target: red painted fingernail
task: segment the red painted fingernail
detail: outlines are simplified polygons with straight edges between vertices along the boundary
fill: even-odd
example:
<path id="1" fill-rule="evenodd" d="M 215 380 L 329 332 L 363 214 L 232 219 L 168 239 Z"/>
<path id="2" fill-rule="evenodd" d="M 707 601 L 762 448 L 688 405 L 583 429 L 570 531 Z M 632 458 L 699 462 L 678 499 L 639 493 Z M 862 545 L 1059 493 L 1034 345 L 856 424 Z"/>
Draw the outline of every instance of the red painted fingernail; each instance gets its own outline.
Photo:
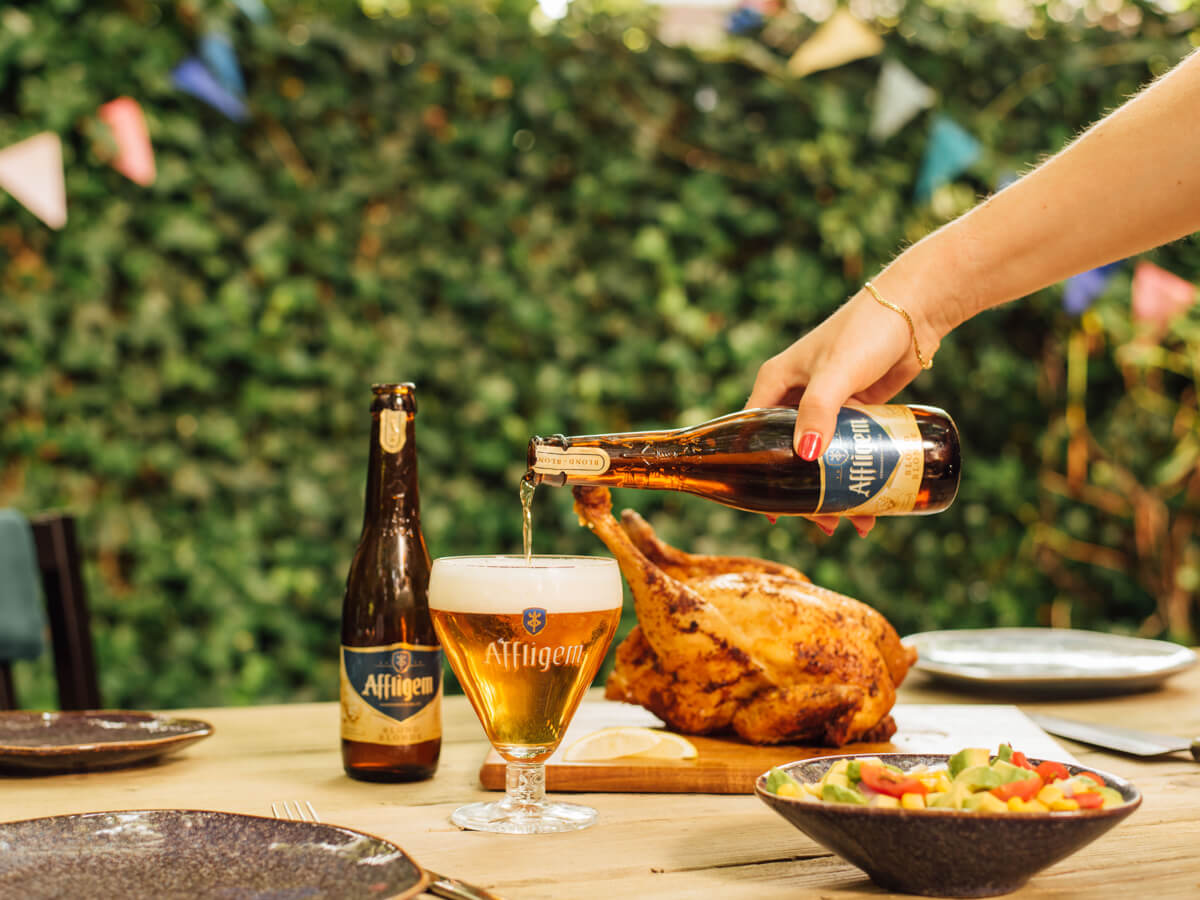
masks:
<path id="1" fill-rule="evenodd" d="M 799 455 L 804 459 L 810 461 L 816 460 L 820 453 L 821 445 L 821 437 L 820 433 L 813 431 L 807 431 L 802 436 L 799 447 Z"/>

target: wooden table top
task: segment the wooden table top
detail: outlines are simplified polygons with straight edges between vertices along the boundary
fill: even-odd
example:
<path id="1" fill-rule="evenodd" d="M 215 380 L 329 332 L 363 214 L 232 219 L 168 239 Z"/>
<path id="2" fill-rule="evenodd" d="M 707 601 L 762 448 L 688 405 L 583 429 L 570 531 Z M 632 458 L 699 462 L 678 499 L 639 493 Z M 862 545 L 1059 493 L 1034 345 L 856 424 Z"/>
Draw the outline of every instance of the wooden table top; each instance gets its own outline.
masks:
<path id="1" fill-rule="evenodd" d="M 599 810 L 599 824 L 579 833 L 519 837 L 463 832 L 448 823 L 449 812 L 466 801 L 499 796 L 479 789 L 477 774 L 488 745 L 464 697 L 446 698 L 443 753 L 436 778 L 416 785 L 379 785 L 353 781 L 342 773 L 338 743 L 338 708 L 330 703 L 176 711 L 213 723 L 216 734 L 157 764 L 115 771 L 38 777 L 0 777 L 0 821 L 76 812 L 155 808 L 196 808 L 269 815 L 271 801 L 310 800 L 324 820 L 391 839 L 431 869 L 478 883 L 510 900 L 579 898 L 737 898 L 864 897 L 884 894 L 857 869 L 810 841 L 753 796 L 597 793 L 572 795 Z M 1144 805 L 1125 822 L 1087 848 L 1038 875 L 1015 897 L 1104 897 L 1135 879 L 1158 900 L 1200 897 L 1200 765 L 1187 756 L 1143 762 L 1063 742 L 1081 762 L 1130 778 L 1144 793 Z M 1021 703 L 1022 708 L 1182 735 L 1200 735 L 1200 666 L 1151 693 L 1100 699 Z M 901 703 L 1010 702 L 1013 698 L 948 693 L 915 675 L 902 691 Z"/>

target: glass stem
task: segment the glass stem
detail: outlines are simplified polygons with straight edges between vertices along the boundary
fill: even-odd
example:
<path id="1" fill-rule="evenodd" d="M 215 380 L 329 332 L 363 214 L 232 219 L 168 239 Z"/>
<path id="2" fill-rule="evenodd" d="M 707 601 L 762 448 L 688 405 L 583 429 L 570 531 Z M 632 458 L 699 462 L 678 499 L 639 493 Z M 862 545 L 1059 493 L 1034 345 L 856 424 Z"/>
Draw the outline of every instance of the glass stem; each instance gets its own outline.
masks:
<path id="1" fill-rule="evenodd" d="M 534 812 L 545 804 L 545 771 L 542 762 L 533 763 L 509 762 L 506 768 L 506 802 L 511 808 L 523 811 Z"/>

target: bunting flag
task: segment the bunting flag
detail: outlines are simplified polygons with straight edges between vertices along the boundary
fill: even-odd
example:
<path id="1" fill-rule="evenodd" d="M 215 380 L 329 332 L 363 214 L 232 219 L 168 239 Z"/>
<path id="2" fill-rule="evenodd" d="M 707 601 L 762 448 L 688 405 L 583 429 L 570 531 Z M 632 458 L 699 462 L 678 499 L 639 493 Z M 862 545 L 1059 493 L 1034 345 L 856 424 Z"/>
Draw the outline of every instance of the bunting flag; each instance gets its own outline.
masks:
<path id="1" fill-rule="evenodd" d="M 111 129 L 117 148 L 116 156 L 110 161 L 113 168 L 139 185 L 150 186 L 156 178 L 156 167 L 148 130 L 142 109 L 136 101 L 129 97 L 120 97 L 100 106 L 98 116 Z"/>
<path id="2" fill-rule="evenodd" d="M 817 29 L 794 53 L 787 63 L 788 71 L 795 76 L 800 77 L 822 70 L 836 67 L 851 61 L 880 54 L 884 46 L 883 40 L 874 30 L 843 8 L 839 9 Z"/>
<path id="3" fill-rule="evenodd" d="M 869 132 L 870 137 L 879 142 L 885 141 L 897 132 L 915 116 L 935 103 L 937 95 L 933 88 L 923 82 L 901 63 L 893 59 L 885 59 L 880 72 L 875 95 Z"/>
<path id="4" fill-rule="evenodd" d="M 1135 267 L 1132 283 L 1132 312 L 1134 320 L 1154 323 L 1165 328 L 1175 317 L 1184 312 L 1195 302 L 1197 291 L 1196 286 L 1182 278 L 1148 261 L 1142 261 Z"/>
<path id="5" fill-rule="evenodd" d="M 0 186 L 48 226 L 60 230 L 67 222 L 67 210 L 61 140 L 56 133 L 44 132 L 0 150 Z"/>
<path id="6" fill-rule="evenodd" d="M 1119 261 L 1080 273 L 1068 279 L 1065 284 L 1063 298 L 1063 309 L 1071 315 L 1082 315 L 1103 292 L 1115 271 L 1123 264 Z"/>
<path id="7" fill-rule="evenodd" d="M 1016 172 L 1010 170 L 1006 170 L 997 177 L 995 189 L 997 193 L 1012 184 L 1016 183 L 1020 177 Z"/>
<path id="8" fill-rule="evenodd" d="M 256 24 L 265 24 L 271 21 L 271 16 L 269 11 L 261 0 L 232 0 L 235 6 L 249 19 Z"/>
<path id="9" fill-rule="evenodd" d="M 728 17 L 727 26 L 729 33 L 735 35 L 742 35 L 747 34 L 759 28 L 764 24 L 765 18 L 762 12 L 755 8 L 743 5 L 734 10 Z"/>
<path id="10" fill-rule="evenodd" d="M 240 99 L 225 88 L 199 59 L 189 56 L 172 71 L 172 81 L 179 88 L 213 107 L 232 120 L 238 122 L 245 121 L 248 117 L 247 109 Z"/>
<path id="11" fill-rule="evenodd" d="M 232 43 L 225 35 L 217 32 L 209 32 L 201 38 L 199 50 L 200 57 L 209 70 L 214 75 L 221 86 L 236 97 L 241 98 L 245 97 L 245 84 Z"/>
<path id="12" fill-rule="evenodd" d="M 657 35 L 662 43 L 672 46 L 687 46 L 696 50 L 711 50 L 723 46 L 726 41 L 726 11 L 715 7 L 668 6 L 659 9 Z"/>
<path id="13" fill-rule="evenodd" d="M 981 155 L 981 146 L 977 140 L 947 116 L 940 114 L 935 117 L 915 188 L 915 198 L 917 202 L 927 202 L 936 188 L 952 180 L 972 165 Z"/>

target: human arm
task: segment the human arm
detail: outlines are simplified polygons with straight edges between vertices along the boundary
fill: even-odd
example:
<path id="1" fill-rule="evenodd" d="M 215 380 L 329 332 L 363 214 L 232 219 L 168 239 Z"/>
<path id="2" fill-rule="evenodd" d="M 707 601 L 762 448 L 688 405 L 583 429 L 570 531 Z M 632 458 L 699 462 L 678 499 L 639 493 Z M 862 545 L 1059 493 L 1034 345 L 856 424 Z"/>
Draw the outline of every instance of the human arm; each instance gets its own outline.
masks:
<path id="1" fill-rule="evenodd" d="M 882 296 L 910 312 L 921 353 L 929 359 L 950 330 L 980 311 L 1020 297 L 1082 271 L 1144 251 L 1200 229 L 1200 63 L 1200 53 L 1195 53 L 1098 123 L 1035 170 L 903 252 L 872 281 Z M 839 409 L 848 399 L 866 403 L 885 403 L 920 373 L 906 320 L 861 290 L 822 324 L 760 367 L 747 407 L 798 404 L 795 445 L 802 457 L 814 460 L 828 443 Z"/>

